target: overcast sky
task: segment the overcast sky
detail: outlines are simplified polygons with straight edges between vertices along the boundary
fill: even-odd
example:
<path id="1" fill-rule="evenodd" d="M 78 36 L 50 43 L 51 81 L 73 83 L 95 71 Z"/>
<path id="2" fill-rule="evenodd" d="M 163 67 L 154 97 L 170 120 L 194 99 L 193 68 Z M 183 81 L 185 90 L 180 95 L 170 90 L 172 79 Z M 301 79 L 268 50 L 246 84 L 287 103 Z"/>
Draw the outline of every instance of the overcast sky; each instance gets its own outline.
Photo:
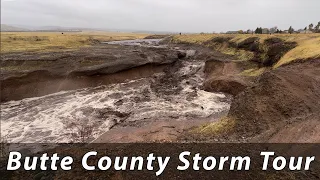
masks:
<path id="1" fill-rule="evenodd" d="M 295 29 L 303 28 L 311 23 L 316 24 L 320 19 L 320 0 L 1 0 L 1 24 L 15 24 L 35 26 L 57 26 L 98 28 L 121 29 L 144 30 L 187 32 L 217 32 L 230 30 L 249 29 L 254 29 L 258 26 L 265 27 L 277 26 L 282 29 L 287 29 L 291 24 Z"/>

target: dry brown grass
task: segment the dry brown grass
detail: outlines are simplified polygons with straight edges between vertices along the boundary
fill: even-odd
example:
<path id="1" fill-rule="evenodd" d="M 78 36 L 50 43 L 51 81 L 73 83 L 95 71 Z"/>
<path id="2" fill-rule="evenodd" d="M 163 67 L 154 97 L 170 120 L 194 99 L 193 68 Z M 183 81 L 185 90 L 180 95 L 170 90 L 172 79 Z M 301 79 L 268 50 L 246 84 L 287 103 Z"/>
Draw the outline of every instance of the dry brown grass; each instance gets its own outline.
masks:
<path id="1" fill-rule="evenodd" d="M 320 35 L 318 34 L 319 35 L 307 36 L 303 36 L 297 37 L 296 39 L 292 39 L 298 43 L 298 46 L 287 53 L 280 59 L 278 63 L 274 65 L 274 68 L 276 68 L 284 64 L 286 64 L 296 60 L 304 60 L 320 58 Z"/>
<path id="2" fill-rule="evenodd" d="M 306 60 L 311 59 L 320 58 L 320 34 L 284 34 L 266 35 L 236 34 L 238 35 L 215 34 L 189 34 L 185 35 L 177 35 L 173 37 L 173 42 L 177 43 L 181 42 L 186 43 L 190 43 L 201 44 L 216 37 L 229 37 L 233 38 L 230 41 L 238 43 L 250 37 L 259 37 L 261 43 L 266 39 L 273 37 L 279 38 L 285 41 L 290 42 L 297 42 L 298 46 L 285 54 L 274 66 L 275 69 L 280 66 L 291 62 L 297 60 Z M 235 55 L 241 60 L 249 60 L 252 56 L 251 52 L 235 49 L 236 48 L 225 47 L 221 46 L 216 49 L 226 54 Z"/>
<path id="3" fill-rule="evenodd" d="M 30 51 L 45 51 L 66 49 L 83 47 L 84 46 L 89 46 L 93 44 L 98 41 L 105 41 L 122 40 L 137 39 L 146 37 L 149 34 L 142 34 L 110 32 L 64 32 L 64 34 L 57 32 L 1 32 L 1 53 L 9 52 Z"/>
<path id="4" fill-rule="evenodd" d="M 198 134 L 211 135 L 222 135 L 231 131 L 235 126 L 235 119 L 229 117 L 225 117 L 219 120 L 219 121 L 204 125 L 197 128 L 193 130 L 192 129 L 192 133 Z"/>
<path id="5" fill-rule="evenodd" d="M 249 76 L 254 77 L 259 76 L 264 73 L 267 69 L 268 68 L 251 68 L 253 69 L 248 69 L 243 71 L 243 72 L 240 73 L 240 75 L 245 76 Z"/>

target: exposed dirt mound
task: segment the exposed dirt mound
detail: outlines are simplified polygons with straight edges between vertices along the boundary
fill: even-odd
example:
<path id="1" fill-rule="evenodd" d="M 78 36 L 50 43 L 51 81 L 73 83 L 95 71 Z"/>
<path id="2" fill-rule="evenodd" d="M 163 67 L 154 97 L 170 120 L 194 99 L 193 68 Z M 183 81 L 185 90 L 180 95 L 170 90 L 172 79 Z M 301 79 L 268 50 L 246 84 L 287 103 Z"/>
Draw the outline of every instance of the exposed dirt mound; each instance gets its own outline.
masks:
<path id="1" fill-rule="evenodd" d="M 278 38 L 269 38 L 264 41 L 264 43 L 266 47 L 266 49 L 261 60 L 262 60 L 261 63 L 265 66 L 272 66 L 278 62 L 284 54 L 285 54 L 292 49 L 297 46 L 297 43 L 295 42 L 286 42 Z"/>
<path id="2" fill-rule="evenodd" d="M 314 60 L 303 63 L 296 63 L 282 67 L 262 75 L 255 86 L 247 89 L 236 97 L 233 102 L 228 116 L 235 118 L 236 122 L 235 130 L 237 135 L 247 137 L 251 137 L 255 135 L 269 131 L 270 137 L 264 136 L 264 141 L 265 141 L 272 137 L 279 140 L 279 136 L 285 136 L 287 139 L 296 137 L 296 132 L 293 130 L 298 127 L 309 127 L 307 125 L 312 118 L 313 122 L 320 122 L 320 60 Z M 284 130 L 284 126 L 289 129 Z M 314 135 L 307 138 L 313 138 Z"/>
<path id="3" fill-rule="evenodd" d="M 243 40 L 239 42 L 232 41 L 233 37 L 215 37 L 209 41 L 202 43 L 206 46 L 211 47 L 215 49 L 221 49 L 232 48 L 236 50 L 244 50 L 255 54 L 250 60 L 258 63 L 262 66 L 267 67 L 272 66 L 278 62 L 281 58 L 286 53 L 297 46 L 297 42 L 288 42 L 283 40 L 279 38 L 272 37 L 267 39 L 262 43 L 259 37 L 250 37 Z"/>
<path id="4" fill-rule="evenodd" d="M 252 37 L 248 38 L 239 43 L 238 43 L 237 47 L 239 48 L 248 50 L 253 51 L 257 50 L 259 47 L 259 38 L 257 37 Z"/>
<path id="5" fill-rule="evenodd" d="M 206 82 L 204 88 L 205 86 L 205 90 L 211 92 L 224 92 L 232 95 L 236 95 L 241 92 L 247 87 L 244 81 L 238 80 L 235 77 L 234 79 L 228 78 L 215 78 L 217 79 L 212 79 Z"/>
<path id="6" fill-rule="evenodd" d="M 234 62 L 230 61 L 222 61 L 215 60 L 211 61 L 207 61 L 205 67 L 206 79 L 204 83 L 204 88 L 206 91 L 213 92 L 222 92 L 227 93 L 232 95 L 236 95 L 238 94 L 253 83 L 254 78 L 245 77 L 240 75 L 238 74 L 240 74 L 242 70 L 241 63 Z"/>
<path id="7" fill-rule="evenodd" d="M 255 84 L 234 97 L 230 110 L 227 116 L 213 123 L 203 125 L 190 131 L 186 131 L 179 136 L 179 140 L 189 142 L 257 142 L 261 143 L 265 142 L 280 143 L 320 143 L 320 60 L 311 60 L 303 63 L 293 63 L 265 73 L 261 75 Z"/>

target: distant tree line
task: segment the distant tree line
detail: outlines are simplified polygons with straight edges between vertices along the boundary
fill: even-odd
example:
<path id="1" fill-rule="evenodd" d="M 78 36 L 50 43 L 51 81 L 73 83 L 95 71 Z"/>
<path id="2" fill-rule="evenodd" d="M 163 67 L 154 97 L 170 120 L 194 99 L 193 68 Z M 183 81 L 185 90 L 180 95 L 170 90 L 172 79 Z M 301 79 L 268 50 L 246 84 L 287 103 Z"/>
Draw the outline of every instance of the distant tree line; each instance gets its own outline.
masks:
<path id="1" fill-rule="evenodd" d="M 245 32 L 241 30 L 238 31 L 239 34 L 249 34 L 253 33 L 258 34 L 271 34 L 278 33 L 276 34 L 287 33 L 291 34 L 294 33 L 304 33 L 302 32 L 309 33 L 311 32 L 316 33 L 320 33 L 320 20 L 315 27 L 314 24 L 311 23 L 311 24 L 303 29 L 301 29 L 297 31 L 291 26 L 290 25 L 289 29 L 285 30 L 278 29 L 277 27 L 269 28 L 271 29 L 259 27 L 258 26 L 255 30 L 255 31 L 248 30 Z"/>
<path id="2" fill-rule="evenodd" d="M 255 31 L 255 34 L 262 34 L 263 32 L 263 31 L 262 27 L 258 27 Z"/>
<path id="3" fill-rule="evenodd" d="M 309 30 L 316 33 L 320 33 L 320 20 L 317 25 L 314 27 L 315 26 L 311 23 L 309 26 Z M 308 27 L 305 27 L 305 31 L 307 28 Z"/>
<path id="4" fill-rule="evenodd" d="M 306 34 L 307 32 L 307 31 L 315 33 L 320 33 L 320 20 L 315 27 L 314 27 L 313 23 L 309 24 L 309 26 L 305 27 L 303 30 L 303 31 L 300 30 L 299 32 L 303 32 L 304 31 Z M 295 32 L 295 31 L 291 25 L 288 30 L 288 34 L 289 33 L 291 34 Z M 281 31 L 277 32 L 280 33 L 281 33 Z"/>

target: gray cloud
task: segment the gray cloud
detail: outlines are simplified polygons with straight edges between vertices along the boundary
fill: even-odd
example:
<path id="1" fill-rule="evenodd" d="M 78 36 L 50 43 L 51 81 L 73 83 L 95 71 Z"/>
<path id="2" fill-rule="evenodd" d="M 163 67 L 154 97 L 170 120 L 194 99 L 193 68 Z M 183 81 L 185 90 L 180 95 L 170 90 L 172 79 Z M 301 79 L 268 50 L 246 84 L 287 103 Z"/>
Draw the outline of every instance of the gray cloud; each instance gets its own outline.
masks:
<path id="1" fill-rule="evenodd" d="M 165 31 L 200 32 L 225 31 L 230 30 L 249 29 L 253 29 L 258 26 L 267 27 L 278 26 L 279 28 L 286 29 L 291 25 L 296 28 L 302 28 L 306 26 L 310 23 L 316 23 L 320 21 L 318 13 L 320 6 L 320 0 L 1 0 L 1 23 L 6 24 L 19 24 L 35 26 L 57 26 L 120 29 L 152 30 Z"/>

